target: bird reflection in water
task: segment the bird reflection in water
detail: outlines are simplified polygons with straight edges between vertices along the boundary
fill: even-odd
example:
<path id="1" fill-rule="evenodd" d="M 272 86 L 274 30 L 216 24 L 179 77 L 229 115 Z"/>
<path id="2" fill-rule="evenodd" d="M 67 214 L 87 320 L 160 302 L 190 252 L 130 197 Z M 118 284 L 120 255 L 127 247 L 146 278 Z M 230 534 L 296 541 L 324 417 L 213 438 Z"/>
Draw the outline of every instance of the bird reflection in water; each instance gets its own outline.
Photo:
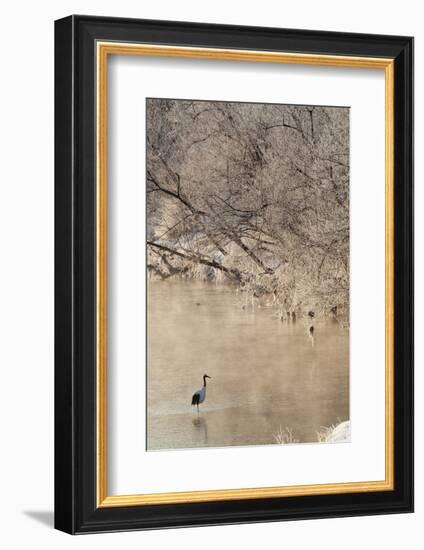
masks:
<path id="1" fill-rule="evenodd" d="M 202 444 L 207 445 L 208 439 L 207 421 L 205 420 L 207 419 L 202 416 L 197 414 L 192 419 L 192 423 L 195 429 L 195 433 L 196 439 L 203 439 Z"/>

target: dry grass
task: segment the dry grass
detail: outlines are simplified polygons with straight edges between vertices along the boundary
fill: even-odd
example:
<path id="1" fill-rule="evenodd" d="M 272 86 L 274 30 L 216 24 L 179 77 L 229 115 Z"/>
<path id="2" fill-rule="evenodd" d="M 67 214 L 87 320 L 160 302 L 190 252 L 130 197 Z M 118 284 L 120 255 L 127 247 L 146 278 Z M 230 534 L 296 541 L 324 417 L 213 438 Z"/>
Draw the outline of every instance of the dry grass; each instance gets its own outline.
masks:
<path id="1" fill-rule="evenodd" d="M 350 440 L 350 425 L 349 421 L 342 422 L 339 420 L 338 424 L 333 424 L 329 426 L 323 426 L 316 432 L 317 438 L 317 442 L 322 443 Z M 273 435 L 274 439 L 277 444 L 290 444 L 299 443 L 300 441 L 295 438 L 292 430 L 288 427 L 284 428 L 284 430 L 280 424 L 279 432 Z M 339 432 L 334 440 L 334 433 L 337 428 Z"/>
<path id="2" fill-rule="evenodd" d="M 326 442 L 331 433 L 333 432 L 336 426 L 334 424 L 328 427 L 322 426 L 320 430 L 316 432 L 318 442 L 323 443 L 321 442 Z"/>
<path id="3" fill-rule="evenodd" d="M 287 427 L 283 429 L 281 425 L 280 426 L 279 431 L 277 434 L 273 434 L 273 436 L 277 444 L 292 444 L 299 443 L 299 440 L 295 439 L 295 438 L 291 429 Z"/>

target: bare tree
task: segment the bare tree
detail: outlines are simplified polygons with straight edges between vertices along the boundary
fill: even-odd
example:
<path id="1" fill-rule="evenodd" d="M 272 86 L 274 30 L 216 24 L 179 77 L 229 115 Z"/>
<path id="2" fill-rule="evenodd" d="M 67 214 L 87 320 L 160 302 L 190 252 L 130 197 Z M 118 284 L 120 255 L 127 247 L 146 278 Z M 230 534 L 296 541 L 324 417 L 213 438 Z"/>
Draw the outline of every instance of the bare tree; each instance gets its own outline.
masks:
<path id="1" fill-rule="evenodd" d="M 256 298 L 266 297 L 269 303 L 283 311 L 294 311 L 301 316 L 313 310 L 314 315 L 333 315 L 343 322 L 348 320 L 349 286 L 349 110 L 345 108 L 154 99 L 147 101 L 147 157 L 148 267 L 154 277 L 218 278 L 236 285 Z"/>

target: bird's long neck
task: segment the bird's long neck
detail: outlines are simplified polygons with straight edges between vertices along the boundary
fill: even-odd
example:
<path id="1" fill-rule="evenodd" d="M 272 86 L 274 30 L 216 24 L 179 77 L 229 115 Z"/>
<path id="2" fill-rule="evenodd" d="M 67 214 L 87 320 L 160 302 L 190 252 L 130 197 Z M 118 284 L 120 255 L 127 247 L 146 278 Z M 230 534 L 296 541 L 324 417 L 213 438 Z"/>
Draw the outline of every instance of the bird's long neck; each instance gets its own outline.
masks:
<path id="1" fill-rule="evenodd" d="M 207 377 L 203 376 L 203 386 L 206 387 L 206 378 Z"/>

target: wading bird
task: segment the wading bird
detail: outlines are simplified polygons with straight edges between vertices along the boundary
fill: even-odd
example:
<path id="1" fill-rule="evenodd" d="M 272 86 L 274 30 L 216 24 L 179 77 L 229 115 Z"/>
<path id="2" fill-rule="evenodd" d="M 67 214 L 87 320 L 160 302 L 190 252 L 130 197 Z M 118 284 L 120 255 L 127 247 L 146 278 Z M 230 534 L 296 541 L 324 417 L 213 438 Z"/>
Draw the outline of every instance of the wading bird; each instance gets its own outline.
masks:
<path id="1" fill-rule="evenodd" d="M 312 346 L 314 346 L 314 326 L 310 326 L 309 329 L 309 335 L 311 342 Z"/>
<path id="2" fill-rule="evenodd" d="M 199 404 L 204 402 L 204 401 L 206 397 L 206 378 L 212 379 L 211 378 L 211 377 L 206 374 L 204 374 L 203 379 L 203 387 L 196 391 L 193 395 L 191 404 L 197 406 L 197 410 L 199 410 Z"/>

